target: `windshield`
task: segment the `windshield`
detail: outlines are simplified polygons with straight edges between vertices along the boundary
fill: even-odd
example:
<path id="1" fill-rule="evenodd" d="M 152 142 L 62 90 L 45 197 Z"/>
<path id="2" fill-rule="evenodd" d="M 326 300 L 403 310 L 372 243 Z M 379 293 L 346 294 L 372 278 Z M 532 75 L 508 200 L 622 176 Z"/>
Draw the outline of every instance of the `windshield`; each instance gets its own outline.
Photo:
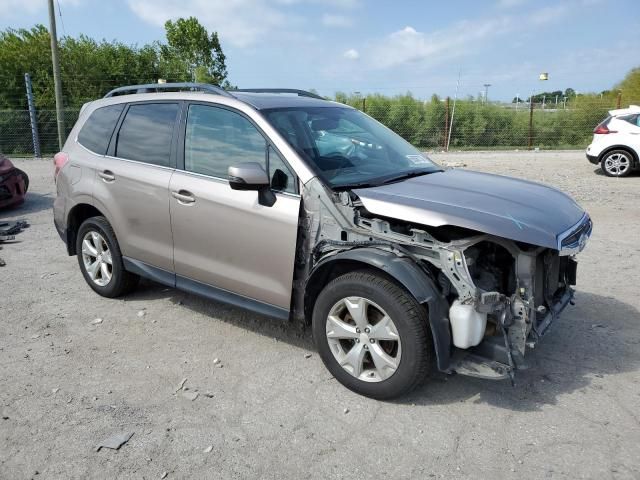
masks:
<path id="1" fill-rule="evenodd" d="M 288 142 L 319 174 L 332 188 L 349 188 L 375 186 L 410 177 L 441 171 L 441 167 L 436 164 L 398 135 L 358 110 L 336 106 L 337 107 L 301 107 L 270 109 L 263 111 L 264 115 Z"/>

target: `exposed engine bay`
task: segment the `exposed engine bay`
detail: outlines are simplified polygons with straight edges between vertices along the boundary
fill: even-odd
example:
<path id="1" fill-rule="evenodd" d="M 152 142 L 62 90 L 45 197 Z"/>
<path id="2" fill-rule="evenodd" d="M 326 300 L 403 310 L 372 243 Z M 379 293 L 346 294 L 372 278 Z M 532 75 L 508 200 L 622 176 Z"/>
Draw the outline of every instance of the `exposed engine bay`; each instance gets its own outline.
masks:
<path id="1" fill-rule="evenodd" d="M 390 260 L 402 259 L 415 265 L 432 288 L 432 293 L 423 299 L 428 309 L 439 370 L 492 379 L 513 378 L 515 370 L 526 368 L 525 352 L 534 346 L 573 298 L 577 263 L 572 255 L 583 248 L 585 240 L 581 235 L 581 246 L 564 249 L 551 249 L 451 225 L 427 226 L 394 219 L 391 212 L 389 216 L 374 215 L 366 209 L 356 194 L 351 191 L 334 192 L 327 189 L 315 178 L 304 186 L 302 215 L 296 265 L 296 290 L 302 291 L 308 282 L 313 282 L 313 271 L 339 256 L 352 257 L 362 249 L 383 252 Z M 294 314 L 302 318 L 305 307 L 303 295 L 294 295 Z"/>

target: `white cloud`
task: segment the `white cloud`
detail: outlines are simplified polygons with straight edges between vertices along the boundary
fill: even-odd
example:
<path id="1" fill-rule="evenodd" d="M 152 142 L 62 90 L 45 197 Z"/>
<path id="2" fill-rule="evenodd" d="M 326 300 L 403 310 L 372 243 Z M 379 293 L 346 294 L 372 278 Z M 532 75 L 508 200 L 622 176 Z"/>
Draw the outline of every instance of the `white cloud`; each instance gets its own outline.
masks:
<path id="1" fill-rule="evenodd" d="M 354 49 L 349 49 L 343 53 L 343 57 L 349 60 L 355 60 L 359 59 L 360 55 L 358 51 Z"/>
<path id="2" fill-rule="evenodd" d="M 363 59 L 374 69 L 384 69 L 406 64 L 419 64 L 424 67 L 470 53 L 486 47 L 488 43 L 498 37 L 511 33 L 510 42 L 516 42 L 515 35 L 534 29 L 538 29 L 551 23 L 563 20 L 570 7 L 569 3 L 530 11 L 526 15 L 514 14 L 495 15 L 478 19 L 461 21 L 441 30 L 430 32 L 421 32 L 410 26 L 406 27 L 372 43 L 363 53 Z M 515 5 L 527 0 L 502 0 L 501 3 Z"/>
<path id="3" fill-rule="evenodd" d="M 318 4 L 329 8 L 352 9 L 361 5 L 361 0 L 160 0 L 128 0 L 129 7 L 138 17 L 154 25 L 161 26 L 169 19 L 194 16 L 208 29 L 217 31 L 224 42 L 239 47 L 247 47 L 266 39 L 271 33 L 291 33 L 304 21 L 300 7 L 305 4 Z M 350 25 L 348 16 L 326 14 L 322 18 L 323 23 L 328 26 L 341 27 Z"/>
<path id="4" fill-rule="evenodd" d="M 133 12 L 145 21 L 155 25 L 162 26 L 166 20 L 192 16 L 196 17 L 207 29 L 217 31 L 224 41 L 239 47 L 244 47 L 254 44 L 271 32 L 279 28 L 284 28 L 297 20 L 297 16 L 290 14 L 286 14 L 271 5 L 265 0 L 128 0 L 129 5 Z"/>
<path id="5" fill-rule="evenodd" d="M 511 8 L 519 6 L 524 4 L 529 0 L 498 0 L 498 7 L 503 8 Z"/>
<path id="6" fill-rule="evenodd" d="M 351 9 L 356 8 L 361 6 L 363 0 L 275 0 L 276 3 L 284 5 L 303 4 L 305 3 L 310 4 L 320 4 L 326 7 L 332 7 L 346 9 Z"/>
<path id="7" fill-rule="evenodd" d="M 349 17 L 343 15 L 327 14 L 323 14 L 322 18 L 322 22 L 325 26 L 334 27 L 341 27 L 345 28 L 351 26 L 353 22 Z"/>
<path id="8" fill-rule="evenodd" d="M 538 25 L 542 25 L 550 23 L 556 21 L 562 20 L 564 15 L 569 11 L 569 6 L 566 4 L 562 5 L 546 7 L 531 13 L 529 19 L 531 23 Z"/>
<path id="9" fill-rule="evenodd" d="M 483 39 L 501 34 L 511 29 L 514 23 L 511 17 L 503 17 L 480 21 L 466 21 L 460 22 L 447 29 L 429 33 L 422 33 L 410 26 L 391 34 L 372 48 L 370 61 L 373 66 L 379 68 L 388 68 L 403 64 L 415 62 L 428 62 L 442 56 L 452 57 L 462 54 Z"/>

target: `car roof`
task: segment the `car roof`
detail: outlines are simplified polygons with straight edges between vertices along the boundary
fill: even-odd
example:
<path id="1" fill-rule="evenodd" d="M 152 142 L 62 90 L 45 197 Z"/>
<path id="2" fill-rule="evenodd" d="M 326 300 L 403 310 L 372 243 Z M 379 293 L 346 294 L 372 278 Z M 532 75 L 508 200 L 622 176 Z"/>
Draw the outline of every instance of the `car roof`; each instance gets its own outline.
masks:
<path id="1" fill-rule="evenodd" d="M 223 98 L 234 99 L 259 110 L 278 108 L 313 107 L 322 107 L 335 106 L 351 108 L 343 104 L 324 99 L 315 93 L 307 91 L 287 88 L 260 88 L 225 90 L 217 85 L 189 82 L 180 82 L 176 83 L 167 83 L 132 85 L 124 86 L 116 88 L 107 93 L 104 98 L 105 103 L 114 103 L 127 102 L 126 97 L 151 99 L 156 98 L 170 99 L 190 98 L 193 93 L 210 97 L 214 96 L 216 100 Z M 107 100 L 117 98 L 119 100 L 111 101 Z"/>
<path id="2" fill-rule="evenodd" d="M 349 108 L 346 105 L 327 100 L 284 93 L 265 93 L 243 92 L 237 92 L 231 91 L 230 93 L 237 99 L 250 105 L 259 110 L 263 110 L 275 108 L 315 107 L 344 107 Z"/>
<path id="3" fill-rule="evenodd" d="M 610 116 L 616 116 L 630 114 L 635 114 L 640 113 L 640 106 L 636 105 L 631 105 L 627 108 L 623 108 L 619 109 L 611 110 L 608 112 Z"/>

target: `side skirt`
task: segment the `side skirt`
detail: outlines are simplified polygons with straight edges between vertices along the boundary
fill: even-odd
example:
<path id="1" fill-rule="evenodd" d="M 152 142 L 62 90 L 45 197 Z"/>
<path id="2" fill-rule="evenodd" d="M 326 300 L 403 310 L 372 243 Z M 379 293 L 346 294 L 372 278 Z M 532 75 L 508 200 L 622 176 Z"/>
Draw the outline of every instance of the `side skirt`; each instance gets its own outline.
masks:
<path id="1" fill-rule="evenodd" d="M 175 288 L 216 301 L 228 304 L 258 313 L 263 315 L 285 320 L 289 319 L 289 310 L 259 301 L 222 289 L 154 267 L 143 262 L 126 257 L 123 257 L 124 266 L 126 270 L 161 284 Z"/>

